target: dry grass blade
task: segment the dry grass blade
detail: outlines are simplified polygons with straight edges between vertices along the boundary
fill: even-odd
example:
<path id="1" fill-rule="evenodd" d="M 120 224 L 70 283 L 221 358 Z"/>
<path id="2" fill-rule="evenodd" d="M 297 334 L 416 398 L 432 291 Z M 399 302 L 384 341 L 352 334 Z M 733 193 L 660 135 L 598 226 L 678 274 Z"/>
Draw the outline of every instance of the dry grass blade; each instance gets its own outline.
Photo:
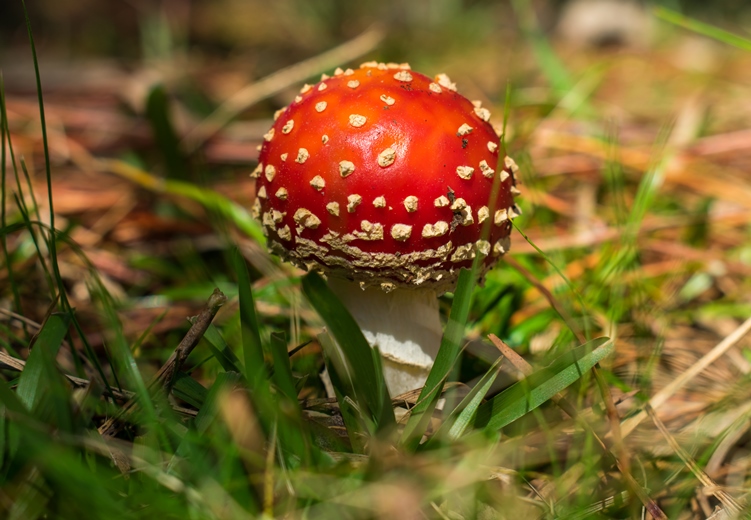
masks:
<path id="1" fill-rule="evenodd" d="M 26 362 L 23 360 L 15 358 L 3 352 L 0 352 L 0 368 L 7 368 L 16 371 L 21 372 L 25 369 Z M 89 380 L 66 374 L 63 375 L 75 386 L 81 388 L 89 387 L 91 383 Z M 116 399 L 127 400 L 132 398 L 135 396 L 132 392 L 114 389 L 112 389 L 112 394 Z"/>
<path id="2" fill-rule="evenodd" d="M 403 406 L 407 408 L 410 408 L 417 404 L 422 387 L 415 389 L 396 396 L 391 399 L 391 403 L 393 407 Z M 458 382 L 446 382 L 442 394 L 443 394 L 452 389 L 464 386 L 464 383 Z"/>
<path id="3" fill-rule="evenodd" d="M 676 455 L 678 455 L 684 463 L 704 487 L 704 491 L 713 495 L 724 505 L 726 509 L 736 514 L 742 512 L 742 505 L 724 490 L 705 472 L 701 469 L 693 459 L 679 444 L 667 429 L 663 422 L 658 418 L 653 408 L 648 404 L 645 408 L 646 412 L 660 431 Z"/>
<path id="4" fill-rule="evenodd" d="M 184 139 L 184 144 L 186 151 L 191 152 L 197 149 L 202 143 L 224 127 L 227 123 L 241 111 L 289 86 L 302 81 L 320 72 L 350 61 L 371 51 L 380 43 L 384 35 L 383 30 L 376 25 L 355 38 L 319 55 L 276 72 L 242 89 L 227 100 L 213 113 L 192 130 Z"/>
<path id="5" fill-rule="evenodd" d="M 732 168 L 720 167 L 700 157 L 696 157 L 678 149 L 675 156 L 667 163 L 665 182 L 682 186 L 707 196 L 711 196 L 734 203 L 746 208 L 751 206 L 751 187 L 741 182 L 733 182 L 733 178 L 744 179 L 744 172 Z M 601 142 L 591 137 L 573 136 L 547 130 L 540 134 L 539 144 L 550 148 L 572 153 L 580 153 L 604 161 L 608 160 L 608 149 Z M 622 147 L 619 153 L 619 160 L 623 165 L 638 171 L 647 170 L 651 160 L 650 154 L 638 149 Z"/>
<path id="6" fill-rule="evenodd" d="M 748 319 L 692 366 L 676 378 L 651 398 L 648 404 L 649 407 L 655 410 L 659 408 L 671 397 L 688 383 L 692 379 L 708 367 L 737 343 L 747 334 L 751 331 L 751 318 Z M 647 416 L 647 412 L 644 410 L 622 422 L 621 429 L 622 435 L 625 439 Z"/>
<path id="7" fill-rule="evenodd" d="M 617 451 L 619 452 L 619 463 L 627 473 L 630 473 L 630 457 L 623 444 L 620 428 L 620 418 L 606 382 L 595 365 L 593 371 L 605 405 Z M 557 300 L 552 293 L 545 285 L 538 280 L 526 269 L 514 259 L 510 257 L 506 261 L 528 280 L 548 301 L 565 322 L 580 343 L 584 343 L 587 339 L 581 329 L 566 310 Z M 555 396 L 560 400 L 561 396 Z"/>
<path id="8" fill-rule="evenodd" d="M 539 233 L 529 233 L 529 237 L 540 249 L 549 253 L 561 250 L 577 248 L 590 248 L 608 242 L 618 240 L 623 231 L 615 226 L 601 229 L 597 228 L 577 232 L 573 231 L 564 235 L 547 238 Z M 670 217 L 657 217 L 649 216 L 644 219 L 643 225 L 639 228 L 639 236 L 645 236 L 654 232 L 676 228 L 686 228 L 696 223 L 684 216 Z M 751 216 L 751 213 L 746 209 L 722 208 L 717 211 L 713 211 L 707 219 L 713 224 L 732 224 L 738 222 L 747 222 Z M 522 242 L 514 246 L 517 254 L 535 253 L 534 247 L 528 243 Z"/>
<path id="9" fill-rule="evenodd" d="M 608 447 L 587 421 L 579 415 L 574 407 L 559 392 L 551 400 L 589 432 L 600 446 L 607 457 L 619 468 L 630 491 L 636 495 L 653 518 L 660 520 L 668 518 L 653 499 L 649 497 L 642 487 L 632 476 L 628 468 Z M 521 372 L 526 376 L 530 375 L 533 371 L 532 366 L 497 336 L 490 334 L 488 337 L 501 353 L 505 357 Z M 580 462 L 569 469 L 567 473 L 581 470 Z"/>

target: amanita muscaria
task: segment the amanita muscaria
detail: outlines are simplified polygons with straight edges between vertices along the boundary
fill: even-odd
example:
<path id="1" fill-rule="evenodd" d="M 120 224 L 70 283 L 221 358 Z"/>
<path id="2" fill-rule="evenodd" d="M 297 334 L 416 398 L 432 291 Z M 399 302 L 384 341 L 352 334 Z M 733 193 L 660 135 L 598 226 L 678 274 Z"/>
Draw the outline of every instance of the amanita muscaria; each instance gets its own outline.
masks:
<path id="1" fill-rule="evenodd" d="M 499 161 L 500 142 L 489 120 L 488 110 L 458 94 L 454 85 L 445 74 L 433 79 L 410 70 L 409 65 L 369 62 L 357 69 L 337 70 L 332 77 L 324 75 L 316 85 L 305 85 L 291 105 L 277 112 L 275 123 L 265 136 L 254 175 L 257 179 L 257 197 L 253 213 L 262 221 L 271 250 L 300 267 L 326 272 L 330 286 L 352 313 L 372 346 L 378 346 L 383 356 L 386 382 L 392 396 L 422 386 L 439 348 L 442 331 L 436 295 L 454 288 L 460 267 L 470 267 L 476 255 L 483 255 L 483 273 L 509 248 L 510 220 L 521 212 L 514 203 L 516 165 L 508 156 Z M 496 197 L 491 200 L 494 180 Z"/>

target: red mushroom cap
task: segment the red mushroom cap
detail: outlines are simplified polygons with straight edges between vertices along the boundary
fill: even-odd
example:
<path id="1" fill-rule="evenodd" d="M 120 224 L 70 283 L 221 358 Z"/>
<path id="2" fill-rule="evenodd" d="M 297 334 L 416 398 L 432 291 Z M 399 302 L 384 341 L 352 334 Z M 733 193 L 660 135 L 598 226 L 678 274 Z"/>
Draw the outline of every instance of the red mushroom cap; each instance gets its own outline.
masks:
<path id="1" fill-rule="evenodd" d="M 442 290 L 452 288 L 460 267 L 469 267 L 477 254 L 485 255 L 484 268 L 491 267 L 495 257 L 509 250 L 510 219 L 521 213 L 513 201 L 516 165 L 508 156 L 498 165 L 500 141 L 489 122 L 489 111 L 455 92 L 455 85 L 443 74 L 434 80 L 410 70 L 408 65 L 368 63 L 354 71 L 337 69 L 333 77 L 324 76 L 316 86 L 306 85 L 290 106 L 278 112 L 275 123 L 266 135 L 255 174 L 257 181 L 256 217 L 261 219 L 272 250 L 303 268 L 315 268 L 389 290 L 397 286 L 430 286 Z M 495 200 L 490 200 L 495 179 L 498 183 Z"/>

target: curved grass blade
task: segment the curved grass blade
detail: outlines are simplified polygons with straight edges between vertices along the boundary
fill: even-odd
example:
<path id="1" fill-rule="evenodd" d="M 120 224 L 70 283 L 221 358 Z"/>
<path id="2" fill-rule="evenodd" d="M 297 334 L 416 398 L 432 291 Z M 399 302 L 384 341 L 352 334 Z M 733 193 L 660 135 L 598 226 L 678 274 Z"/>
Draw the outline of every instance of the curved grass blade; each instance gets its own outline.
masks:
<path id="1" fill-rule="evenodd" d="M 267 377 L 263 349 L 254 301 L 251 289 L 251 284 L 247 266 L 239 250 L 235 249 L 231 255 L 234 270 L 237 275 L 242 337 L 243 354 L 245 365 L 245 374 L 252 388 L 267 382 Z"/>
<path id="2" fill-rule="evenodd" d="M 154 400 L 147 384 L 125 337 L 122 324 L 117 314 L 114 301 L 103 285 L 97 284 L 91 287 L 92 300 L 103 317 L 108 328 L 112 333 L 112 337 L 108 343 L 108 349 L 112 358 L 113 372 L 120 372 L 119 380 L 122 381 L 134 391 L 138 406 L 139 413 L 132 416 L 137 419 L 140 424 L 153 428 L 160 443 L 164 446 L 170 446 L 163 428 L 163 423 L 159 421 L 157 409 L 158 403 Z M 122 409 L 120 413 L 128 413 L 127 409 Z"/>
<path id="3" fill-rule="evenodd" d="M 318 334 L 317 338 L 323 350 L 325 363 L 333 390 L 339 406 L 339 411 L 346 430 L 351 450 L 357 453 L 364 453 L 366 441 L 368 437 L 368 428 L 374 429 L 374 425 L 359 413 L 357 406 L 349 396 L 355 394 L 352 385 L 351 374 L 341 351 L 329 331 L 325 330 Z"/>
<path id="4" fill-rule="evenodd" d="M 156 193 L 166 193 L 183 197 L 198 202 L 206 208 L 229 219 L 246 235 L 252 238 L 259 244 L 265 243 L 266 239 L 262 232 L 261 226 L 251 215 L 249 211 L 218 192 L 204 186 L 198 186 L 188 182 L 172 179 L 163 179 L 155 176 L 122 160 L 112 159 L 98 161 L 90 166 L 94 168 L 114 173 Z"/>
<path id="5" fill-rule="evenodd" d="M 297 389 L 296 391 L 290 364 L 285 335 L 282 333 L 271 333 L 270 348 L 273 361 L 273 373 L 272 378 L 275 384 L 294 406 L 299 409 L 297 398 Z"/>
<path id="6" fill-rule="evenodd" d="M 461 269 L 457 286 L 451 308 L 449 320 L 446 326 L 439 351 L 416 405 L 412 408 L 410 417 L 402 435 L 402 443 L 415 449 L 426 428 L 444 384 L 455 364 L 461 350 L 465 327 L 472 302 L 472 294 L 475 284 L 474 270 Z"/>
<path id="7" fill-rule="evenodd" d="M 55 367 L 55 359 L 68 329 L 70 322 L 70 314 L 53 313 L 46 319 L 34 341 L 25 367 L 19 378 L 19 383 L 17 389 L 17 394 L 20 400 L 29 410 L 33 410 L 41 400 L 43 394 L 47 392 L 59 374 Z"/>
<path id="8" fill-rule="evenodd" d="M 751 40 L 734 34 L 715 26 L 698 21 L 663 7 L 655 7 L 654 12 L 657 17 L 665 21 L 686 29 L 746 51 L 751 51 Z"/>
<path id="9" fill-rule="evenodd" d="M 38 101 L 44 158 L 48 199 L 49 217 L 49 225 L 51 232 L 47 238 L 51 265 L 60 295 L 63 300 L 64 308 L 67 301 L 65 293 L 65 289 L 59 269 L 57 258 L 57 245 L 55 237 L 55 215 L 52 191 L 52 178 L 50 156 L 48 142 L 46 119 L 42 91 L 40 71 L 36 49 L 31 27 L 31 23 L 26 6 L 25 1 L 21 2 L 24 14 L 26 27 L 30 45 L 35 75 L 37 97 Z"/>
<path id="10" fill-rule="evenodd" d="M 247 267 L 239 251 L 235 249 L 232 258 L 238 282 L 242 338 L 246 377 L 251 390 L 251 398 L 262 427 L 268 435 L 276 425 L 281 450 L 286 454 L 288 465 L 297 464 L 299 460 L 308 465 L 311 459 L 311 448 L 307 434 L 301 423 L 296 393 L 286 351 L 286 340 L 283 347 L 284 353 L 278 353 L 284 359 L 280 362 L 276 357 L 273 334 L 271 348 L 276 368 L 272 377 L 265 363 L 263 345 Z M 270 385 L 271 381 L 275 382 L 285 396 L 291 396 L 291 399 L 282 399 L 272 393 Z"/>
<path id="11" fill-rule="evenodd" d="M 211 324 L 205 333 L 203 337 L 207 342 L 209 348 L 216 359 L 226 372 L 236 372 L 244 375 L 244 369 L 239 360 L 219 332 L 215 326 Z"/>
<path id="12" fill-rule="evenodd" d="M 57 366 L 56 357 L 69 328 L 71 317 L 68 313 L 53 313 L 46 318 L 39 332 L 33 340 L 33 347 L 19 380 L 17 391 L 18 398 L 37 420 L 61 432 L 73 432 L 76 423 L 71 405 L 71 392 Z M 20 446 L 21 439 L 14 437 L 21 431 L 15 429 L 10 439 L 10 455 L 14 455 Z"/>
<path id="13" fill-rule="evenodd" d="M 597 338 L 573 349 L 555 360 L 551 365 L 536 372 L 516 383 L 481 406 L 478 411 L 474 423 L 475 427 L 496 430 L 500 429 L 540 406 L 581 377 L 596 364 L 614 351 L 614 342 L 607 338 Z"/>
<path id="14" fill-rule="evenodd" d="M 162 153 L 169 178 L 179 178 L 184 176 L 188 170 L 187 163 L 179 147 L 179 139 L 174 127 L 167 91 L 162 84 L 157 84 L 148 93 L 146 105 L 146 116 L 151 126 L 158 150 Z"/>
<path id="15" fill-rule="evenodd" d="M 34 250 L 39 261 L 39 265 L 42 269 L 47 286 L 49 290 L 51 300 L 57 297 L 56 287 L 57 287 L 46 261 L 46 256 L 40 245 L 40 239 L 34 231 L 35 226 L 39 228 L 39 236 L 44 237 L 46 233 L 50 232 L 49 226 L 38 221 L 31 220 L 29 211 L 19 193 L 12 193 L 18 213 L 22 221 L 21 224 L 26 229 L 34 247 Z"/>
<path id="16" fill-rule="evenodd" d="M 181 371 L 176 374 L 172 390 L 173 394 L 178 398 L 186 402 L 195 407 L 200 409 L 205 401 L 208 392 L 206 388 L 188 374 Z"/>
<path id="17" fill-rule="evenodd" d="M 302 462 L 307 466 L 313 460 L 319 461 L 321 457 L 312 444 L 309 432 L 302 420 L 302 416 L 288 354 L 286 336 L 282 333 L 272 333 L 270 346 L 273 362 L 272 381 L 280 392 L 276 394 L 278 417 L 276 432 L 279 442 L 280 451 L 284 454 L 288 464 Z"/>
<path id="18" fill-rule="evenodd" d="M 29 229 L 29 233 L 35 243 L 38 256 L 40 252 L 34 238 L 35 234 L 31 232 L 32 227 L 40 227 L 40 232 L 56 234 L 56 240 L 60 241 L 82 261 L 91 276 L 98 295 L 105 295 L 106 290 L 94 266 L 80 247 L 70 236 L 53 230 L 44 222 L 25 219 L 29 215 L 19 205 L 19 209 L 24 217 L 24 221 L 6 226 L 0 230 L 0 234 L 8 234 L 24 228 Z M 86 333 L 82 328 L 75 314 L 64 298 L 65 294 L 61 292 L 60 297 L 64 307 L 71 316 L 71 323 L 78 336 L 79 341 L 83 344 L 83 348 L 89 360 L 93 365 L 104 384 L 108 394 L 114 398 L 113 390 L 108 377 L 103 368 L 99 354 L 94 351 L 87 338 Z M 45 260 L 40 256 L 40 264 L 45 273 L 45 277 L 49 278 Z M 111 377 L 115 380 L 114 384 L 120 389 L 122 389 L 117 379 L 117 374 L 112 372 Z M 107 362 L 112 366 L 112 362 L 105 348 L 104 354 Z M 50 281 L 49 288 L 54 289 Z"/>
<path id="19" fill-rule="evenodd" d="M 382 373 L 378 371 L 373 359 L 373 352 L 351 314 L 333 293 L 322 278 L 314 271 L 302 278 L 303 290 L 309 301 L 324 321 L 337 344 L 352 374 L 353 393 L 351 397 L 361 409 L 365 409 L 375 423 L 378 431 L 396 424 Z"/>
<path id="20" fill-rule="evenodd" d="M 269 373 L 265 362 L 263 345 L 253 295 L 252 295 L 250 278 L 247 266 L 239 250 L 235 248 L 231 253 L 230 259 L 236 275 L 238 283 L 242 346 L 247 384 L 251 391 L 251 398 L 261 426 L 265 433 L 269 432 L 276 419 L 276 403 L 271 393 L 269 382 Z"/>
<path id="21" fill-rule="evenodd" d="M 241 383 L 243 378 L 241 374 L 233 372 L 218 373 L 214 382 L 208 390 L 205 398 L 193 422 L 196 434 L 200 437 L 206 432 L 209 426 L 219 414 L 219 396 Z M 189 436 L 185 436 L 176 449 L 174 457 L 170 461 L 167 468 L 168 473 L 172 472 L 174 465 L 178 462 L 180 458 L 188 457 L 196 447 L 193 440 Z"/>
<path id="22" fill-rule="evenodd" d="M 452 411 L 431 439 L 435 439 L 439 441 L 443 438 L 453 441 L 461 437 L 466 430 L 472 423 L 481 404 L 485 396 L 498 376 L 504 357 L 500 356 L 466 396 Z"/>
<path id="23" fill-rule="evenodd" d="M 7 219 L 6 214 L 6 206 L 7 202 L 6 191 L 6 167 L 7 163 L 6 156 L 6 150 L 12 152 L 12 145 L 9 133 L 5 98 L 3 73 L 0 70 L 0 247 L 2 247 L 4 264 L 8 280 L 13 296 L 14 307 L 17 311 L 21 312 L 21 293 L 18 282 L 17 284 L 13 265 L 11 261 L 11 254 L 8 248 L 6 232 Z M 28 334 L 25 325 L 24 330 Z"/>

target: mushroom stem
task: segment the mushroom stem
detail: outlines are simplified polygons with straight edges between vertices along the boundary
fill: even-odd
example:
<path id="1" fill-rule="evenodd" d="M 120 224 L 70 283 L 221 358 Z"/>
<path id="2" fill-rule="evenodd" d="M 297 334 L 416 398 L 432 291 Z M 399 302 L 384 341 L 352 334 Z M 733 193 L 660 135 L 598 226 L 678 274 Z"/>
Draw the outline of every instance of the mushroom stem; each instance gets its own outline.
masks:
<path id="1" fill-rule="evenodd" d="M 436 290 L 428 288 L 399 288 L 387 293 L 376 287 L 361 288 L 358 283 L 330 276 L 328 284 L 354 317 L 371 347 L 378 347 L 382 356 L 385 382 L 392 397 L 423 386 L 440 347 L 442 332 Z"/>

